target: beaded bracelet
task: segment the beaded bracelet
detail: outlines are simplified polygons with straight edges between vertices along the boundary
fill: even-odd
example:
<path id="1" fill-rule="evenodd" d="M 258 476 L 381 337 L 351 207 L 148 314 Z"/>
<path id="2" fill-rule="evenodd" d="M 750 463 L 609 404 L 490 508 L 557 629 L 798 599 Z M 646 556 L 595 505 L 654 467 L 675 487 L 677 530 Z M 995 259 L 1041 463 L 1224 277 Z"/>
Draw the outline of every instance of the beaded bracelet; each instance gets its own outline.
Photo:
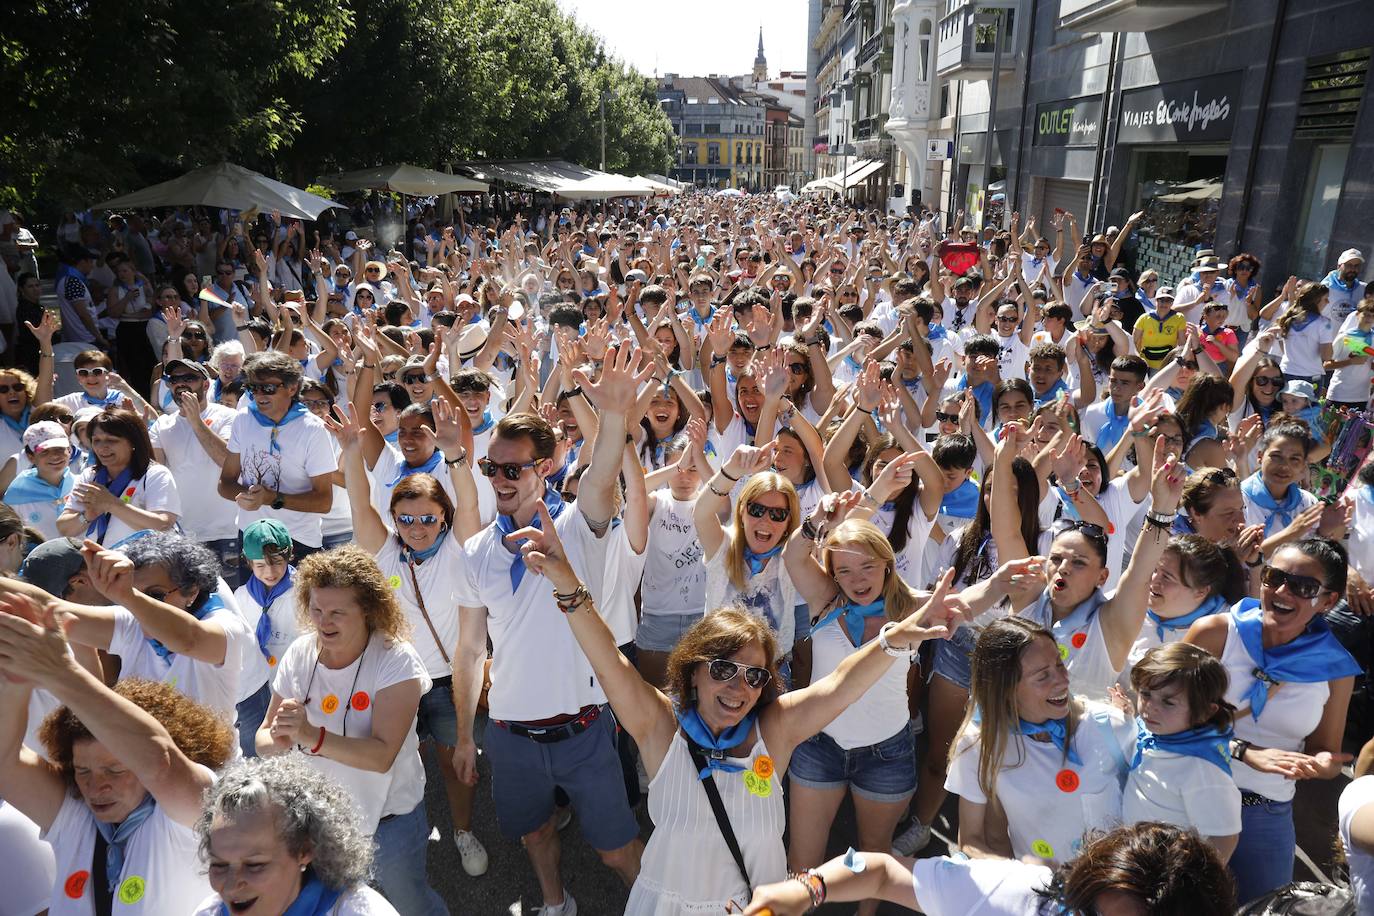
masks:
<path id="1" fill-rule="evenodd" d="M 811 902 L 810 906 L 806 912 L 814 912 L 826 899 L 826 889 L 823 878 L 813 870 L 801 873 L 792 873 L 788 876 L 790 880 L 794 880 L 802 884 L 806 889 Z"/>

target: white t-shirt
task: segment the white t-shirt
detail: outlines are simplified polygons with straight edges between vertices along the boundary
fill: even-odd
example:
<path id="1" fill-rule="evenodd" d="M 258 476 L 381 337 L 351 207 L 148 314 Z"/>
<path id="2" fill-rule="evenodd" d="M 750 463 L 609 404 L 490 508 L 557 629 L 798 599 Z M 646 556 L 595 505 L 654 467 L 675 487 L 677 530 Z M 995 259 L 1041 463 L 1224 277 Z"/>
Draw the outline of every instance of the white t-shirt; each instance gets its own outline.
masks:
<path id="1" fill-rule="evenodd" d="M 252 637 L 252 647 L 244 647 L 239 697 L 240 701 L 249 698 L 271 680 L 273 671 L 289 647 L 299 635 L 297 620 L 297 594 L 294 582 L 287 590 L 270 603 L 266 609 L 262 608 L 249 592 L 247 584 L 234 591 L 235 608 Z M 271 622 L 271 632 L 267 640 L 265 656 L 257 641 L 257 625 L 265 612 Z"/>
<path id="2" fill-rule="evenodd" d="M 1336 324 L 1324 317 L 1316 317 L 1299 330 L 1300 321 L 1292 325 L 1282 340 L 1283 355 L 1280 360 L 1280 368 L 1285 374 L 1306 378 L 1315 378 L 1324 374 L 1320 352 L 1321 345 L 1331 343 Z"/>
<path id="3" fill-rule="evenodd" d="M 1029 347 L 1022 341 L 1019 331 L 1009 336 L 993 335 L 1000 345 L 999 362 L 1000 374 L 1003 379 L 1023 379 L 1027 377 L 1026 364 L 1029 357 Z"/>
<path id="4" fill-rule="evenodd" d="M 1042 899 L 1037 892 L 1051 884 L 1053 873 L 1049 867 L 1002 859 L 980 859 L 958 860 L 947 857 L 931 857 L 915 860 L 912 873 L 916 898 L 925 916 L 1024 916 L 1039 912 Z"/>
<path id="5" fill-rule="evenodd" d="M 693 614 L 701 612 L 705 604 L 706 569 L 703 558 L 703 549 L 696 531 L 693 513 L 697 498 L 677 501 L 666 488 L 649 494 L 650 510 L 649 534 L 641 584 L 642 610 L 644 614 Z"/>
<path id="6" fill-rule="evenodd" d="M 365 885 L 360 885 L 340 896 L 329 910 L 329 916 L 400 916 L 394 908 L 380 893 Z M 205 899 L 192 916 L 220 916 L 223 904 L 219 895 L 215 894 Z"/>
<path id="7" fill-rule="evenodd" d="M 646 563 L 647 547 L 636 555 L 628 539 L 628 532 L 625 524 L 616 524 L 606 537 L 606 571 L 601 613 L 619 645 L 624 645 L 634 640 L 638 624 L 638 618 L 634 597 L 640 583 Z"/>
<path id="8" fill-rule="evenodd" d="M 114 910 L 123 916 L 159 916 L 187 912 L 210 893 L 210 886 L 198 859 L 198 838 L 192 829 L 172 821 L 158 806 L 125 843 L 124 860 L 114 894 Z M 65 799 L 51 826 L 42 836 L 52 847 L 57 868 L 49 910 L 50 916 L 95 916 L 95 906 L 91 867 L 96 843 L 97 829 L 95 819 L 84 800 L 70 796 Z"/>
<path id="9" fill-rule="evenodd" d="M 189 422 L 177 412 L 160 416 L 150 429 L 151 444 L 162 451 L 170 474 L 188 494 L 194 493 L 196 498 L 187 500 L 179 521 L 182 529 L 186 535 L 201 542 L 233 538 L 237 533 L 236 522 L 237 504 L 218 495 L 217 491 L 220 463 L 211 458 L 199 441 Z M 216 436 L 227 441 L 236 412 L 214 402 L 208 404 L 201 416 L 203 422 Z"/>
<path id="10" fill-rule="evenodd" d="M 271 689 L 278 698 L 299 700 L 305 705 L 307 718 L 312 727 L 324 726 L 330 733 L 348 738 L 372 735 L 373 700 L 383 689 L 409 681 L 419 681 L 422 695 L 433 686 L 421 660 L 408 642 L 391 642 L 380 633 L 374 632 L 359 659 L 344 668 L 332 669 L 318 663 L 318 648 L 314 632 L 303 634 L 288 648 L 277 668 Z M 367 772 L 323 756 L 305 755 L 307 762 L 348 789 L 362 816 L 364 834 L 373 834 L 381 817 L 408 813 L 424 800 L 425 772 L 418 750 L 418 736 L 412 724 L 390 769 L 385 773 Z"/>
<path id="11" fill-rule="evenodd" d="M 1338 826 L 1350 873 L 1350 883 L 1356 899 L 1358 916 L 1371 916 L 1374 912 L 1374 854 L 1355 846 L 1351 839 L 1351 823 L 1356 814 L 1364 807 L 1374 801 L 1374 776 L 1363 776 L 1354 780 L 1342 791 L 1338 803 Z"/>
<path id="12" fill-rule="evenodd" d="M 1350 536 L 1346 542 L 1349 552 L 1350 563 L 1368 583 L 1374 579 L 1374 494 L 1368 486 L 1357 486 L 1352 489 L 1354 506 Z"/>
<path id="13" fill-rule="evenodd" d="M 1233 836 L 1241 831 L 1241 797 L 1233 778 L 1216 765 L 1194 756 L 1182 755 L 1157 749 L 1149 749 L 1143 752 L 1141 765 L 1129 773 L 1123 797 L 1123 817 L 1125 823 L 1156 821 L 1194 829 L 1202 836 Z M 1225 738 L 1218 737 L 1223 753 L 1229 755 Z"/>
<path id="14" fill-rule="evenodd" d="M 12 805 L 0 800 L 0 850 L 5 851 L 0 861 L 0 887 L 4 888 L 6 912 L 29 916 L 47 909 L 53 893 L 55 867 L 52 849 L 40 839 L 40 829 Z"/>
<path id="15" fill-rule="evenodd" d="M 1334 370 L 1326 397 L 1332 400 L 1347 402 L 1368 402 L 1371 392 L 1371 382 L 1374 378 L 1374 363 L 1367 357 L 1354 364 Z M 1333 341 L 1333 359 L 1340 360 L 1349 358 L 1353 355 L 1343 341 L 1345 335 L 1357 329 L 1359 325 L 1359 314 L 1351 313 L 1340 326 Z"/>
<path id="16" fill-rule="evenodd" d="M 312 489 L 311 478 L 335 472 L 338 468 L 331 443 L 332 438 L 321 420 L 309 413 L 277 429 L 275 449 L 271 440 L 271 428 L 262 426 L 248 410 L 244 409 L 233 420 L 227 450 L 240 456 L 241 466 L 239 482 L 244 486 L 260 483 L 269 489 L 288 495 L 306 493 Z M 321 524 L 324 514 L 286 509 L 274 510 L 265 504 L 256 511 L 237 510 L 237 524 L 240 532 L 260 518 L 274 518 L 286 526 L 293 539 L 308 547 L 319 547 L 322 542 Z"/>
<path id="17" fill-rule="evenodd" d="M 398 538 L 390 535 L 377 554 L 378 566 L 396 596 L 411 627 L 411 645 L 420 657 L 431 679 L 450 676 L 452 672 L 451 660 L 456 650 L 459 636 L 459 596 L 467 593 L 467 563 L 460 538 L 450 532 L 435 555 L 413 567 L 415 579 L 411 579 L 411 567 L 405 558 Z M 428 625 L 416 597 L 415 584 L 418 583 L 429 620 Z M 443 647 L 436 643 L 430 624 L 439 635 Z"/>
<path id="18" fill-rule="evenodd" d="M 495 523 L 468 540 L 463 547 L 467 558 L 467 590 L 457 598 L 460 605 L 487 608 L 489 636 L 493 646 L 489 711 L 492 719 L 525 722 L 578 712 L 583 706 L 606 703 L 605 695 L 557 605 L 549 581 L 527 568 L 513 591 L 510 572 L 516 557 L 503 541 Z M 573 503 L 553 521 L 570 562 L 600 608 L 603 603 L 608 537 L 597 538 L 579 507 Z"/>
<path id="19" fill-rule="evenodd" d="M 785 567 L 781 552 L 769 559 L 762 571 L 749 577 L 743 590 L 738 589 L 728 576 L 724 559 L 729 549 L 731 538 L 745 536 L 730 527 L 714 555 L 706 557 L 707 579 L 705 612 L 738 603 L 767 622 L 777 635 L 781 652 L 788 653 L 795 640 L 795 607 L 803 603 Z"/>
<path id="20" fill-rule="evenodd" d="M 144 476 L 131 482 L 119 498 L 126 504 L 152 512 L 167 512 L 179 517 L 181 513 L 181 503 L 173 476 L 165 467 L 151 461 Z M 140 529 L 132 528 L 115 514 L 111 513 L 107 529 L 100 543 L 107 546 L 114 546 Z M 65 509 L 81 512 L 85 507 L 74 491 L 68 497 Z M 78 483 L 95 483 L 97 469 L 89 466 L 81 475 Z"/>

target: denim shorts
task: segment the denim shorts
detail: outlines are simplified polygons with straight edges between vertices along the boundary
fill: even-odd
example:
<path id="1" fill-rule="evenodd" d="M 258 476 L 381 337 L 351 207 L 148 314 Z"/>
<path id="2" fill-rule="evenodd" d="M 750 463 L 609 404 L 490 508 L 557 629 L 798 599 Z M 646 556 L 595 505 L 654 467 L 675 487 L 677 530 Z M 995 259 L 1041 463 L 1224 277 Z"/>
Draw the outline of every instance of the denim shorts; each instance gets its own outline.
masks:
<path id="1" fill-rule="evenodd" d="M 855 795 L 876 802 L 904 802 L 914 793 L 916 786 L 916 763 L 913 730 L 909 724 L 893 736 L 868 747 L 844 749 L 822 731 L 796 747 L 788 769 L 788 776 L 794 784 L 818 790 L 851 788 Z"/>
<path id="2" fill-rule="evenodd" d="M 432 688 L 420 698 L 416 721 L 416 730 L 421 740 L 432 739 L 437 743 L 451 748 L 457 744 L 457 715 L 452 693 L 452 676 L 434 679 Z"/>
<path id="3" fill-rule="evenodd" d="M 965 625 L 958 628 L 950 638 L 935 641 L 934 673 L 948 681 L 966 690 L 971 688 L 971 655 L 978 635 L 972 626 Z"/>
<path id="4" fill-rule="evenodd" d="M 689 614 L 643 614 L 635 635 L 634 644 L 639 650 L 662 652 L 670 652 L 689 628 L 703 617 L 703 612 Z"/>

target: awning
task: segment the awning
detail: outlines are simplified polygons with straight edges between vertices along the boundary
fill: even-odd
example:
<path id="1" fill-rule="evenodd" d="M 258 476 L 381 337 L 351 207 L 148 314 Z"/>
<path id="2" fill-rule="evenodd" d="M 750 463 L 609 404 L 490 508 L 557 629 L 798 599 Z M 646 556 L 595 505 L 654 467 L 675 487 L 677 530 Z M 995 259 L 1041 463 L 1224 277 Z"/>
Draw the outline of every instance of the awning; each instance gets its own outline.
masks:
<path id="1" fill-rule="evenodd" d="M 554 190 L 557 195 L 572 200 L 603 199 L 627 197 L 648 197 L 659 191 L 647 183 L 637 179 L 614 174 L 598 174 L 584 179 L 565 182 Z"/>
<path id="2" fill-rule="evenodd" d="M 430 196 L 447 193 L 486 192 L 489 186 L 464 175 L 456 175 L 406 164 L 394 164 L 336 174 L 322 177 L 320 182 L 339 191 L 384 190 L 414 196 Z"/>
<path id="3" fill-rule="evenodd" d="M 316 220 L 323 210 L 342 205 L 275 180 L 256 172 L 228 162 L 221 162 L 186 173 L 177 178 L 95 205 L 92 209 L 103 210 L 195 205 L 238 210 L 247 210 L 255 207 L 265 212 L 278 211 L 287 218 Z"/>
<path id="4" fill-rule="evenodd" d="M 595 176 L 607 174 L 566 161 L 554 159 L 539 160 L 512 160 L 478 161 L 455 163 L 454 170 L 461 170 L 481 181 L 498 181 L 517 186 L 554 193 L 561 187 Z"/>
<path id="5" fill-rule="evenodd" d="M 888 163 L 884 160 L 866 160 L 859 168 L 850 170 L 845 174 L 844 185 L 846 189 L 856 186 L 885 168 Z"/>
<path id="6" fill-rule="evenodd" d="M 801 188 L 801 193 L 838 193 L 843 190 L 839 182 L 833 177 L 821 177 L 809 182 Z"/>
<path id="7" fill-rule="evenodd" d="M 1218 182 L 1197 181 L 1182 185 L 1175 189 L 1172 193 L 1160 195 L 1154 199 L 1166 202 L 1177 203 L 1200 202 L 1211 199 L 1219 199 L 1222 195 L 1222 184 Z"/>

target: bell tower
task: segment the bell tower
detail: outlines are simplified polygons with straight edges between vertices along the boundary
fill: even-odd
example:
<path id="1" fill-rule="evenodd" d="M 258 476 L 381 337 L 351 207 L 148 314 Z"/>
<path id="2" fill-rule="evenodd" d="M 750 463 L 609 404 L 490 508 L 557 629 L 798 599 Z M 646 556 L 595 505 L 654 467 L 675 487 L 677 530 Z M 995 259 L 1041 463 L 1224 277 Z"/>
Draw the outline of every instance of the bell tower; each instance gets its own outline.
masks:
<path id="1" fill-rule="evenodd" d="M 763 82 L 767 80 L 767 65 L 764 52 L 763 41 L 762 28 L 760 25 L 757 51 L 753 66 L 752 78 L 755 83 Z"/>

